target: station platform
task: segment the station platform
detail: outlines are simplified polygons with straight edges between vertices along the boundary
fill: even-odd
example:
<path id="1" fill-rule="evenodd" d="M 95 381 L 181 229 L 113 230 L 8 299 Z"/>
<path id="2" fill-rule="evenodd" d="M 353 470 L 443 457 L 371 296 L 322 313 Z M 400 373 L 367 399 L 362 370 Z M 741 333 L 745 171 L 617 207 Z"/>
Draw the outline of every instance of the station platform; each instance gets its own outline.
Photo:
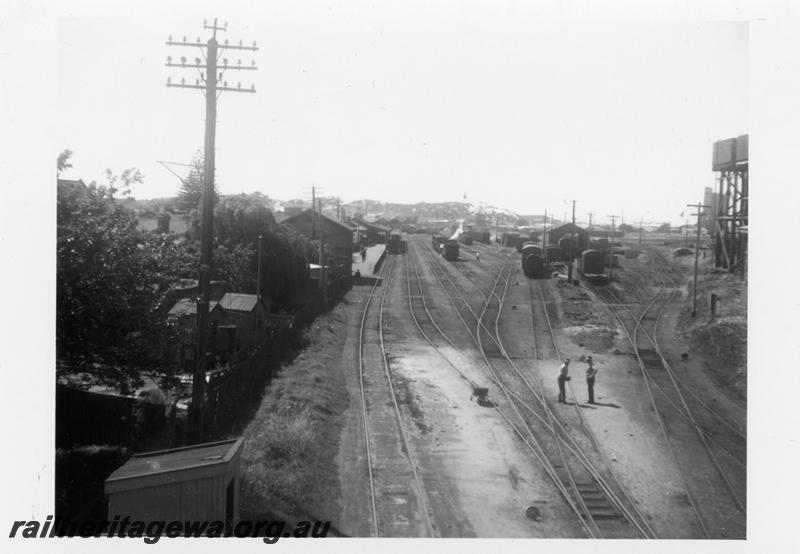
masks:
<path id="1" fill-rule="evenodd" d="M 358 270 L 363 277 L 366 277 L 374 275 L 375 266 L 385 249 L 386 244 L 379 244 L 365 248 L 367 251 L 366 259 L 362 263 L 362 258 L 359 252 L 354 253 L 352 257 L 352 269 L 353 275 Z"/>

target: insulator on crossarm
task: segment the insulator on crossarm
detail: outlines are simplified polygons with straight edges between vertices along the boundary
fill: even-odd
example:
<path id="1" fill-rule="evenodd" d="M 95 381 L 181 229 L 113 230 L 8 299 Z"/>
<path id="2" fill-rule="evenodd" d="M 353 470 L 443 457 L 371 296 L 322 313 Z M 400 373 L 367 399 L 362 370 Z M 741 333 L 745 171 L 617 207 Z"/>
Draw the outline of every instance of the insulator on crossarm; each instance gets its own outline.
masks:
<path id="1" fill-rule="evenodd" d="M 253 41 L 253 48 L 257 47 L 256 46 L 256 41 Z"/>
<path id="2" fill-rule="evenodd" d="M 241 82 L 238 82 L 237 84 L 237 88 L 240 89 L 241 89 Z"/>
<path id="3" fill-rule="evenodd" d="M 183 36 L 182 41 L 183 42 L 185 43 L 186 42 L 186 38 L 187 37 Z"/>
<path id="4" fill-rule="evenodd" d="M 238 61 L 238 66 L 241 66 L 242 65 L 242 61 L 240 58 Z"/>
<path id="5" fill-rule="evenodd" d="M 197 80 L 196 78 L 196 85 L 199 85 L 200 83 L 199 77 Z"/>
<path id="6" fill-rule="evenodd" d="M 228 85 L 227 81 L 224 81 L 223 85 L 226 89 L 228 86 Z"/>
<path id="7" fill-rule="evenodd" d="M 251 84 L 251 91 L 254 92 L 255 92 L 255 88 L 254 84 Z"/>
<path id="8" fill-rule="evenodd" d="M 197 66 L 199 66 L 201 62 L 200 58 L 195 58 L 195 62 Z"/>
<path id="9" fill-rule="evenodd" d="M 224 44 L 227 46 L 229 43 L 228 39 L 226 37 Z"/>
<path id="10" fill-rule="evenodd" d="M 255 67 L 255 62 L 253 59 L 251 62 L 251 67 Z"/>
<path id="11" fill-rule="evenodd" d="M 167 56 L 167 63 L 170 64 L 172 63 L 172 58 L 171 56 Z"/>
<path id="12" fill-rule="evenodd" d="M 227 58 L 224 58 L 223 60 L 223 64 L 226 68 L 228 66 L 228 62 Z"/>
<path id="13" fill-rule="evenodd" d="M 240 40 L 238 45 L 241 47 L 243 44 L 242 40 Z"/>
<path id="14" fill-rule="evenodd" d="M 169 76 L 167 79 L 167 85 L 170 85 L 171 83 L 171 79 Z"/>
<path id="15" fill-rule="evenodd" d="M 172 42 L 172 35 L 169 35 L 168 40 L 168 42 Z"/>
<path id="16" fill-rule="evenodd" d="M 181 84 L 184 85 L 185 85 L 185 78 L 182 78 L 181 80 Z"/>
<path id="17" fill-rule="evenodd" d="M 185 66 L 186 64 L 186 57 L 181 57 L 181 64 Z"/>

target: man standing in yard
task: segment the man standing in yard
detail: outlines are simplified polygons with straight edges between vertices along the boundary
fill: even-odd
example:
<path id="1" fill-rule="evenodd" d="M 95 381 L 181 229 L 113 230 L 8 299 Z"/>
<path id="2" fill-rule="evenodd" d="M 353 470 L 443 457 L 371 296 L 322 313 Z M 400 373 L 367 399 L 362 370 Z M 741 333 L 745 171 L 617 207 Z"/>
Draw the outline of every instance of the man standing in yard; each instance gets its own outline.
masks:
<path id="1" fill-rule="evenodd" d="M 593 361 L 591 355 L 587 359 L 586 382 L 587 380 L 588 396 L 589 397 L 588 404 L 594 404 L 594 387 L 595 377 L 597 373 L 597 369 L 593 365 Z"/>
<path id="2" fill-rule="evenodd" d="M 566 403 L 565 385 L 566 381 L 569 381 L 570 379 L 568 372 L 570 360 L 567 357 L 560 368 L 558 376 L 558 382 L 559 392 L 558 403 Z"/>

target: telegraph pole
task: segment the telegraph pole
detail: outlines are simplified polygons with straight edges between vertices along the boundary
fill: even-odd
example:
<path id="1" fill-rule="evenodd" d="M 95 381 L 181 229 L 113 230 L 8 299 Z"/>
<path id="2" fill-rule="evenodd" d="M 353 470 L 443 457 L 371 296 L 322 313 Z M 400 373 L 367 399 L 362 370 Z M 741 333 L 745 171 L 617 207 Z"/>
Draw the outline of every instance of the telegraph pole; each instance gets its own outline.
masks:
<path id="1" fill-rule="evenodd" d="M 590 212 L 588 213 L 589 221 L 589 232 L 591 235 L 592 225 L 592 220 L 594 213 Z"/>
<path id="2" fill-rule="evenodd" d="M 218 73 L 219 51 L 230 50 L 258 51 L 256 43 L 246 47 L 240 40 L 239 45 L 229 45 L 227 38 L 222 46 L 216 40 L 217 31 L 227 31 L 227 25 L 219 26 L 216 18 L 211 26 L 204 20 L 204 29 L 212 31 L 212 36 L 204 46 L 198 37 L 195 42 L 187 41 L 185 36 L 180 42 L 169 37 L 166 45 L 199 48 L 205 60 L 205 66 L 201 65 L 201 59 L 196 57 L 192 66 L 183 55 L 178 63 L 173 63 L 173 57 L 168 55 L 166 66 L 184 69 L 196 69 L 199 75 L 194 84 L 187 84 L 184 77 L 179 84 L 167 79 L 167 87 L 196 89 L 203 90 L 206 101 L 206 112 L 204 154 L 204 182 L 201 205 L 201 257 L 198 272 L 199 296 L 197 300 L 197 341 L 195 354 L 190 421 L 190 443 L 202 442 L 204 438 L 204 413 L 207 361 L 210 333 L 209 323 L 210 279 L 212 268 L 215 155 L 216 106 L 218 93 L 223 91 L 256 93 L 254 85 L 249 89 L 243 89 L 239 81 L 237 87 L 229 87 L 227 81 L 222 80 L 226 70 L 256 70 L 255 61 L 249 66 L 243 66 L 240 59 L 237 65 L 229 65 L 227 58 L 222 60 L 222 71 Z"/>
<path id="3" fill-rule="evenodd" d="M 314 240 L 316 239 L 316 203 L 315 190 L 315 186 L 312 185 L 312 235 L 311 239 Z"/>
<path id="4" fill-rule="evenodd" d="M 612 222 L 612 230 L 609 242 L 609 283 L 613 278 L 614 245 L 615 223 L 618 216 L 616 215 L 610 215 Z"/>
<path id="5" fill-rule="evenodd" d="M 570 235 L 570 249 L 569 253 L 568 276 L 569 285 L 573 285 L 573 278 L 572 280 L 573 272 L 574 252 L 575 232 L 574 234 L 575 226 L 575 206 L 576 202 L 574 199 L 572 202 L 572 227 Z"/>
<path id="6" fill-rule="evenodd" d="M 695 255 L 694 270 L 692 306 L 692 317 L 696 317 L 697 293 L 698 269 L 698 261 L 700 245 L 700 237 L 701 217 L 704 213 L 702 209 L 711 207 L 700 203 L 695 204 L 689 204 L 686 206 L 697 209 L 697 213 L 692 215 L 697 215 L 697 225 L 696 242 Z M 687 235 L 688 233 L 688 221 L 687 223 Z"/>
<path id="7" fill-rule="evenodd" d="M 324 244 L 324 238 L 325 234 L 320 224 L 320 254 L 321 276 L 323 295 L 323 302 L 326 313 L 328 310 L 327 285 L 327 279 L 325 267 Z M 322 198 L 319 201 L 319 207 L 320 221 L 321 223 L 322 207 Z"/>
<path id="8" fill-rule="evenodd" d="M 496 229 L 495 244 L 499 244 L 499 213 L 496 213 Z"/>

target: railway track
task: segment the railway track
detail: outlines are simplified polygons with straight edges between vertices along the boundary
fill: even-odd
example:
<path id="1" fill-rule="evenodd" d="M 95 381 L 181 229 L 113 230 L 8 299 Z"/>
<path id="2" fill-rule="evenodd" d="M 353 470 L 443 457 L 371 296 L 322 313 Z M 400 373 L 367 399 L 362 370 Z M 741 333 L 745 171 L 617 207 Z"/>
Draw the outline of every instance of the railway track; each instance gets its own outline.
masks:
<path id="1" fill-rule="evenodd" d="M 672 268 L 664 268 L 664 261 L 655 256 L 651 261 L 658 287 L 646 303 L 637 302 L 633 306 L 610 287 L 594 289 L 619 322 L 632 347 L 663 437 L 673 464 L 681 476 L 682 484 L 705 538 L 744 537 L 746 512 L 745 508 L 746 476 L 746 436 L 695 394 L 688 390 L 665 357 L 658 339 L 658 327 L 665 314 L 679 294 Z M 634 291 L 638 301 L 651 287 L 647 283 L 636 283 L 641 290 Z M 705 459 L 699 467 L 698 461 Z"/>
<path id="2" fill-rule="evenodd" d="M 655 537 L 643 517 L 619 489 L 618 483 L 608 477 L 608 468 L 597 467 L 596 454 L 588 452 L 565 428 L 549 408 L 541 388 L 534 386 L 509 356 L 502 342 L 498 328 L 503 302 L 507 293 L 511 270 L 507 269 L 509 257 L 493 279 L 493 284 L 475 283 L 485 298 L 477 311 L 464 296 L 463 290 L 449 277 L 436 256 L 417 243 L 412 251 L 420 250 L 429 261 L 428 266 L 455 309 L 490 373 L 490 379 L 503 395 L 504 400 L 495 404 L 495 408 L 528 448 L 551 479 L 589 537 L 600 537 L 621 529 L 605 524 L 601 530 L 599 522 L 623 518 L 633 524 L 632 531 L 620 536 Z M 442 335 L 454 348 L 454 342 L 437 328 Z M 467 323 L 468 319 L 475 321 L 474 329 Z M 420 285 L 420 296 L 425 297 Z M 426 315 L 434 322 L 428 310 Z M 502 284 L 503 292 L 497 293 Z M 419 274 L 414 261 L 419 283 Z M 487 325 L 484 320 L 494 322 Z M 409 304 L 413 314 L 413 304 Z"/>
<path id="3" fill-rule="evenodd" d="M 392 259 L 382 270 L 383 280 L 377 311 L 370 312 L 379 280 L 372 286 L 362 314 L 359 336 L 358 370 L 365 443 L 373 536 L 435 536 L 435 529 L 428 506 L 427 492 L 418 471 L 417 461 L 403 420 L 383 337 L 383 315 L 387 293 L 392 283 L 396 260 Z M 377 344 L 378 348 L 368 347 Z"/>

